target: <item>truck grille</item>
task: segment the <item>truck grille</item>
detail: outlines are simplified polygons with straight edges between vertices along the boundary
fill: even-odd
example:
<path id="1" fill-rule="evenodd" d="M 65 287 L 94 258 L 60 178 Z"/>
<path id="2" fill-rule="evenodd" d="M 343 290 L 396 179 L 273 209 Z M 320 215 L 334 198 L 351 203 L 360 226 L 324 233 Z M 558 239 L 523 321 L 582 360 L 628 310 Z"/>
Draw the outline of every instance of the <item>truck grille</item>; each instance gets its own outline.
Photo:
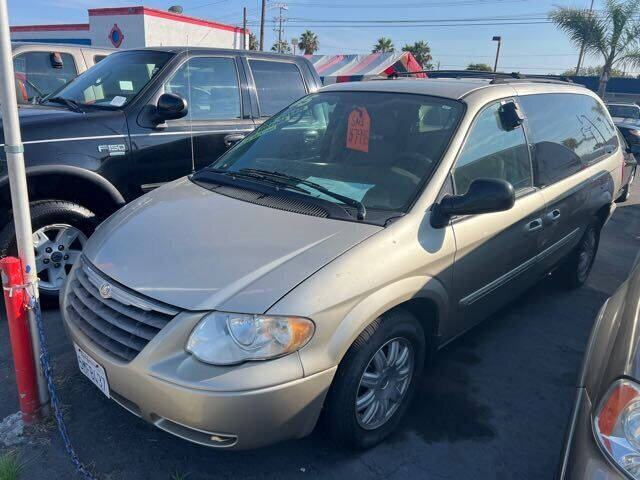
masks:
<path id="1" fill-rule="evenodd" d="M 144 297 L 135 292 L 117 284 L 99 272 L 85 259 L 80 258 L 81 265 L 74 271 L 74 275 L 69 280 L 66 307 L 67 319 L 93 341 L 100 348 L 120 360 L 131 361 L 155 336 L 163 328 L 179 313 L 177 309 Z"/>

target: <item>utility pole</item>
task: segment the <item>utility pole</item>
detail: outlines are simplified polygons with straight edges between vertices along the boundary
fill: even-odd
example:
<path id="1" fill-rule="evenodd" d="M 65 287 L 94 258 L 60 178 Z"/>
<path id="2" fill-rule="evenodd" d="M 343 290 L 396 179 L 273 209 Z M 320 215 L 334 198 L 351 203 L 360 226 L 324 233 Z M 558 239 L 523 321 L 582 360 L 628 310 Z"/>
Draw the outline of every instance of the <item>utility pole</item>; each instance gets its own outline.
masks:
<path id="1" fill-rule="evenodd" d="M 283 54 L 282 49 L 283 23 L 286 19 L 282 15 L 283 10 L 288 10 L 288 7 L 286 3 L 280 3 L 275 6 L 279 9 L 279 16 L 274 19 L 278 22 L 277 33 L 278 31 L 278 52 Z"/>
<path id="2" fill-rule="evenodd" d="M 497 70 L 501 45 L 501 36 L 493 36 L 492 40 L 497 42 L 498 43 L 497 48 L 495 61 L 494 68 L 494 72 L 498 71 Z"/>
<path id="3" fill-rule="evenodd" d="M 244 50 L 248 50 L 247 39 L 247 8 L 243 6 L 243 40 L 242 44 Z"/>
<path id="4" fill-rule="evenodd" d="M 266 0 L 262 0 L 261 11 L 260 32 L 260 38 L 259 43 L 260 51 L 264 51 L 264 30 L 265 20 L 266 4 Z"/>
<path id="5" fill-rule="evenodd" d="M 4 149 L 6 156 L 18 255 L 21 261 L 27 293 L 35 303 L 39 302 L 37 273 L 34 250 L 24 158 L 16 96 L 7 4 L 7 0 L 0 0 L 0 100 L 4 130 Z M 35 359 L 36 379 L 40 404 L 46 414 L 49 397 L 47 386 L 40 361 L 40 349 L 39 332 L 34 309 L 28 310 L 28 320 L 31 339 L 31 346 Z"/>
<path id="6" fill-rule="evenodd" d="M 579 75 L 582 64 L 584 54 L 585 46 L 585 42 L 582 42 L 577 65 L 575 75 Z M 589 12 L 590 16 L 593 13 L 594 1 L 595 0 L 591 0 L 591 2 Z"/>
<path id="7" fill-rule="evenodd" d="M 296 49 L 298 42 L 298 38 L 295 37 L 291 39 L 291 43 L 293 48 L 293 55 L 296 55 Z"/>

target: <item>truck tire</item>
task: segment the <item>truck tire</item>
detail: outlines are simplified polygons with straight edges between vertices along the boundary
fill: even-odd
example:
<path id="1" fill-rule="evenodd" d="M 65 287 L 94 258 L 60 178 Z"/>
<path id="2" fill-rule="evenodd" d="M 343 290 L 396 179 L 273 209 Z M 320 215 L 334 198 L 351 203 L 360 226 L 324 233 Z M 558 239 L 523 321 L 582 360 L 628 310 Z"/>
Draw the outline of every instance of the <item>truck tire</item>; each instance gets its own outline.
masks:
<path id="1" fill-rule="evenodd" d="M 83 207 L 72 202 L 56 200 L 31 201 L 31 220 L 34 233 L 34 242 L 36 258 L 36 265 L 40 282 L 40 294 L 43 304 L 49 305 L 57 302 L 59 292 L 74 262 L 79 256 L 86 240 L 92 233 L 96 226 L 94 213 Z M 0 232 L 0 257 L 17 255 L 16 240 L 12 216 Z"/>
<path id="2" fill-rule="evenodd" d="M 327 397 L 323 414 L 323 422 L 335 442 L 352 449 L 362 449 L 372 447 L 393 432 L 408 408 L 420 376 L 426 352 L 425 336 L 420 322 L 408 312 L 398 309 L 384 314 L 365 328 L 346 353 L 338 368 Z"/>

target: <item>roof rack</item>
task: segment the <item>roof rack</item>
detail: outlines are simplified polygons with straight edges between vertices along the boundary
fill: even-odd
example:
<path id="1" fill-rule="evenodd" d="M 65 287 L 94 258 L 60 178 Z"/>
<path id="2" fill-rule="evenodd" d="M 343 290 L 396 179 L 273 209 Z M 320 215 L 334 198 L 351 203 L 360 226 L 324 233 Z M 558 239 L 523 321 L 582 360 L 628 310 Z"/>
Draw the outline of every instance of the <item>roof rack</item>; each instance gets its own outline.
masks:
<path id="1" fill-rule="evenodd" d="M 425 74 L 430 78 L 478 78 L 491 80 L 491 84 L 522 82 L 551 83 L 565 84 L 569 83 L 573 84 L 571 79 L 564 76 L 542 75 L 525 75 L 518 72 L 513 72 L 509 73 L 503 72 L 492 72 L 472 70 L 422 70 L 411 72 L 394 72 L 387 77 L 390 79 L 415 75 L 416 74 Z"/>

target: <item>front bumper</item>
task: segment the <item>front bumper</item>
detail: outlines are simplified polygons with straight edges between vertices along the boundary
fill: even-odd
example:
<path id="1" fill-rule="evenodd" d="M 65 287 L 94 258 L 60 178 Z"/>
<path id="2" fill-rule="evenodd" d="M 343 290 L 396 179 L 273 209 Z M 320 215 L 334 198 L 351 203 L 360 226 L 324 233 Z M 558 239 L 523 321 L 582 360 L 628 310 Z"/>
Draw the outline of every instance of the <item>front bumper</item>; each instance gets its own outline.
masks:
<path id="1" fill-rule="evenodd" d="M 591 418 L 592 414 L 592 405 L 586 390 L 582 388 L 578 388 L 573 412 L 567 433 L 559 470 L 556 476 L 556 480 L 624 480 L 628 478 L 617 468 L 613 465 L 597 445 L 593 434 Z"/>
<path id="2" fill-rule="evenodd" d="M 256 448 L 285 440 L 303 437 L 312 431 L 317 421 L 327 391 L 337 368 L 330 369 L 305 377 L 298 354 L 293 354 L 267 362 L 250 362 L 228 368 L 203 364 L 184 351 L 186 337 L 201 317 L 201 313 L 180 313 L 130 363 L 117 360 L 92 342 L 88 337 L 65 318 L 63 305 L 64 324 L 70 339 L 87 353 L 105 369 L 112 399 L 131 412 L 160 428 L 189 441 L 212 447 L 240 449 Z"/>

